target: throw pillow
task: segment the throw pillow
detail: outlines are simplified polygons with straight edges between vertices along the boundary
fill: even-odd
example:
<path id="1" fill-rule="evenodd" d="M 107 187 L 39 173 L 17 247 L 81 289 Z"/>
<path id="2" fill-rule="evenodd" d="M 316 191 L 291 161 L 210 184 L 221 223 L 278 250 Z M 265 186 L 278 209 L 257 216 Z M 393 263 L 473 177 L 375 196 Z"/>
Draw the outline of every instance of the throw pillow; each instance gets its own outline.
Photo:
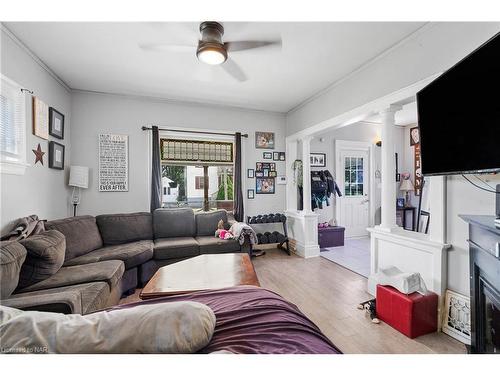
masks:
<path id="1" fill-rule="evenodd" d="M 61 267 L 64 262 L 66 246 L 65 237 L 61 232 L 54 230 L 50 230 L 39 234 L 31 236 L 19 242 L 27 249 L 27 256 L 20 273 L 18 289 L 19 290 L 44 280 L 55 274 Z"/>
<path id="2" fill-rule="evenodd" d="M 66 315 L 57 313 L 30 311 L 22 311 L 0 305 L 0 330 L 2 337 L 0 347 L 1 353 L 8 353 L 15 349 L 21 348 L 30 353 L 35 349 L 43 348 L 44 353 L 91 354 L 119 353 L 128 354 L 141 353 L 158 354 L 162 353 L 170 354 L 196 353 L 210 342 L 215 328 L 216 318 L 211 308 L 201 303 L 184 301 L 176 302 L 146 304 L 83 315 L 75 314 Z"/>

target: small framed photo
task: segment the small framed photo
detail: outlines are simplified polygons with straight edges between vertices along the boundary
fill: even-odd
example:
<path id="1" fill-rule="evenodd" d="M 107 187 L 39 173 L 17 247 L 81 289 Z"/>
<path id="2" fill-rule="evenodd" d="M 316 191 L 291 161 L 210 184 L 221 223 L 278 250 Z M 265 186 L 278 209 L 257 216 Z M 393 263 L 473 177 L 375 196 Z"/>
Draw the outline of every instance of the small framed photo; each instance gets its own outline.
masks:
<path id="1" fill-rule="evenodd" d="M 256 178 L 256 194 L 274 194 L 275 192 L 275 179 L 273 178 Z"/>
<path id="2" fill-rule="evenodd" d="M 255 146 L 256 148 L 265 149 L 274 149 L 275 147 L 275 133 L 271 132 L 261 132 L 257 131 L 256 133 L 255 131 Z"/>
<path id="3" fill-rule="evenodd" d="M 419 132 L 419 128 L 418 127 L 414 127 L 410 129 L 410 146 L 415 146 L 413 145 L 419 144 L 420 140 Z"/>
<path id="4" fill-rule="evenodd" d="M 32 103 L 32 111 L 33 133 L 34 135 L 43 139 L 48 139 L 49 135 L 48 128 L 48 115 L 49 109 L 48 105 L 41 100 L 37 97 L 33 96 Z"/>
<path id="5" fill-rule="evenodd" d="M 273 161 L 279 161 L 279 154 L 281 153 L 277 152 L 273 152 Z"/>
<path id="6" fill-rule="evenodd" d="M 285 152 L 279 152 L 279 161 L 285 161 Z"/>
<path id="7" fill-rule="evenodd" d="M 403 198 L 397 198 L 397 200 L 396 204 L 397 208 L 404 208 L 405 204 L 405 199 Z"/>
<path id="8" fill-rule="evenodd" d="M 258 172 L 255 172 L 255 177 L 258 178 L 264 177 L 264 172 L 260 171 L 256 171 Z"/>
<path id="9" fill-rule="evenodd" d="M 50 140 L 49 145 L 49 168 L 63 170 L 64 168 L 65 146 L 56 142 Z"/>
<path id="10" fill-rule="evenodd" d="M 263 176 L 265 177 L 269 177 L 270 175 L 269 173 L 269 169 L 264 169 L 263 172 Z"/>
<path id="11" fill-rule="evenodd" d="M 263 155 L 263 159 L 272 159 L 273 157 L 273 153 L 271 152 L 264 152 Z"/>
<path id="12" fill-rule="evenodd" d="M 277 172 L 275 171 L 270 171 L 269 173 L 269 177 L 277 177 Z"/>
<path id="13" fill-rule="evenodd" d="M 282 185 L 286 185 L 286 176 L 278 176 L 277 179 L 277 184 Z"/>
<path id="14" fill-rule="evenodd" d="M 270 163 L 270 170 L 272 171 L 276 171 L 276 164 L 274 163 Z"/>
<path id="15" fill-rule="evenodd" d="M 313 167 L 325 167 L 326 165 L 326 154 L 324 153 L 310 153 L 310 166 Z"/>
<path id="16" fill-rule="evenodd" d="M 61 139 L 64 139 L 64 115 L 51 106 L 49 109 L 49 134 L 54 137 Z"/>
<path id="17" fill-rule="evenodd" d="M 247 178 L 253 178 L 255 177 L 255 173 L 254 169 L 247 169 Z"/>
<path id="18" fill-rule="evenodd" d="M 254 189 L 248 189 L 247 192 L 247 198 L 250 199 L 254 199 L 255 197 L 255 193 Z"/>

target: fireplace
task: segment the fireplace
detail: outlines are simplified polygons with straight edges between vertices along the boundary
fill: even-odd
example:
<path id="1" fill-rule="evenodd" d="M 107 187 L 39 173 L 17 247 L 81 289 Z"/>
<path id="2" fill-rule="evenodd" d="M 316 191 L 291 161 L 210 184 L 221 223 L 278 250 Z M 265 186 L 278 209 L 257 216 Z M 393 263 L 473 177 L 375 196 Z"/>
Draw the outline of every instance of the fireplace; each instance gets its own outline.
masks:
<path id="1" fill-rule="evenodd" d="M 471 295 L 471 342 L 470 353 L 495 353 L 500 354 L 500 230 L 494 227 L 494 217 L 484 216 L 467 216 L 463 217 L 469 224 L 469 241 L 470 271 L 471 281 L 470 285 Z"/>

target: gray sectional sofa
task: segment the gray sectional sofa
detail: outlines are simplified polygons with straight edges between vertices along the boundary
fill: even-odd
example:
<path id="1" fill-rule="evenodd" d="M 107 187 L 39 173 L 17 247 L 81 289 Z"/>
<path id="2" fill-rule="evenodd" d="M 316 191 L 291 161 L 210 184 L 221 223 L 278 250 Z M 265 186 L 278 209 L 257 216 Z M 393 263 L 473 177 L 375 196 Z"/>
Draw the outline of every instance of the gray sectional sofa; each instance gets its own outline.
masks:
<path id="1" fill-rule="evenodd" d="M 46 232 L 34 235 L 25 240 L 2 242 L 0 267 L 2 285 L 1 304 L 22 309 L 86 314 L 117 304 L 121 296 L 146 284 L 159 267 L 202 254 L 210 254 L 249 251 L 248 247 L 235 240 L 222 240 L 213 236 L 221 219 L 227 230 L 234 220 L 225 210 L 195 213 L 191 208 L 159 209 L 152 214 L 146 212 L 92 216 L 80 216 L 45 222 Z"/>

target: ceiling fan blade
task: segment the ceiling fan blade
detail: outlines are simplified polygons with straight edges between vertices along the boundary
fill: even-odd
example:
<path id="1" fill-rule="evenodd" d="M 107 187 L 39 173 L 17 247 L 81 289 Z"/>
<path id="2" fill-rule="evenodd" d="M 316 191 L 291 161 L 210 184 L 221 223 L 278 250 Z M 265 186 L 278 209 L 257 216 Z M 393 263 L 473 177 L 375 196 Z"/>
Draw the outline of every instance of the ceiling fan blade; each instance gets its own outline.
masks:
<path id="1" fill-rule="evenodd" d="M 235 79 L 240 82 L 244 82 L 248 79 L 243 71 L 235 61 L 230 58 L 228 58 L 221 66 L 223 70 Z"/>
<path id="2" fill-rule="evenodd" d="M 145 43 L 140 43 L 139 46 L 142 49 L 146 51 L 167 52 L 189 52 L 196 53 L 196 46 L 190 45 L 179 44 Z"/>
<path id="3" fill-rule="evenodd" d="M 263 41 L 242 41 L 226 42 L 225 45 L 229 52 L 234 52 L 266 47 L 277 47 L 281 48 L 282 44 L 282 39 L 277 40 Z"/>

